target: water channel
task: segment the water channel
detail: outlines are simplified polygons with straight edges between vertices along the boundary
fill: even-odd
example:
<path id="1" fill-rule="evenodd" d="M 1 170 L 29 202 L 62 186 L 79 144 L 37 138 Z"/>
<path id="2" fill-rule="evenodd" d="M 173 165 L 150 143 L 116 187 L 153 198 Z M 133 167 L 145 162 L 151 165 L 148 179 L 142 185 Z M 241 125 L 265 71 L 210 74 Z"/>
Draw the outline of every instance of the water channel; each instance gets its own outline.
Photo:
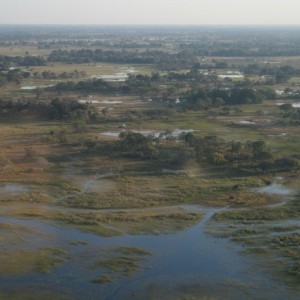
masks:
<path id="1" fill-rule="evenodd" d="M 212 297 L 212 299 L 297 299 L 300 293 L 278 282 L 268 273 L 259 269 L 255 257 L 242 255 L 240 247 L 224 238 L 215 238 L 205 234 L 204 227 L 209 220 L 219 209 L 206 209 L 204 217 L 198 224 L 180 232 L 170 234 L 154 235 L 147 234 L 135 235 L 126 235 L 115 237 L 103 237 L 93 234 L 66 227 L 59 223 L 6 217 L 0 217 L 0 224 L 11 224 L 37 230 L 42 234 L 27 234 L 18 246 L 24 249 L 47 247 L 58 247 L 66 250 L 68 258 L 61 264 L 51 270 L 49 274 L 43 274 L 32 272 L 21 274 L 0 274 L 1 290 L 31 289 L 36 291 L 42 289 L 50 290 L 65 294 L 71 299 L 180 299 L 182 295 L 193 293 L 200 297 Z M 92 268 L 93 263 L 114 249 L 122 246 L 146 249 L 152 254 L 146 257 L 142 262 L 139 270 L 129 277 L 117 276 L 114 281 L 103 284 L 92 283 L 93 279 L 102 275 L 103 270 Z M 5 249 L 5 244 L 0 246 Z"/>
<path id="2" fill-rule="evenodd" d="M 65 253 L 64 260 L 60 264 L 53 267 L 45 274 L 33 270 L 21 273 L 10 273 L 0 272 L 0 292 L 21 291 L 25 289 L 32 291 L 54 291 L 61 295 L 66 295 L 66 299 L 103 299 L 107 300 L 140 299 L 180 299 L 186 295 L 202 299 L 299 299 L 300 291 L 281 283 L 273 277 L 267 270 L 263 270 L 256 256 L 242 254 L 242 248 L 226 238 L 217 238 L 205 233 L 205 227 L 215 213 L 232 208 L 228 207 L 220 208 L 210 208 L 193 205 L 181 205 L 181 209 L 189 211 L 203 211 L 203 218 L 195 225 L 191 226 L 184 230 L 166 234 L 143 234 L 103 237 L 93 233 L 85 232 L 58 222 L 50 220 L 46 221 L 0 216 L 0 238 L 5 232 L 5 225 L 22 229 L 18 232 L 21 238 L 11 243 L 5 243 L 5 239 L 0 241 L 0 248 L 3 253 L 17 251 L 35 251 L 39 249 L 63 249 Z M 95 264 L 109 256 L 119 247 L 132 247 L 147 250 L 150 254 L 142 259 L 139 266 L 131 276 L 125 276 L 115 273 L 111 282 L 101 283 L 92 282 L 97 278 L 105 275 L 107 271 L 102 268 L 94 268 Z M 273 183 L 255 191 L 262 193 L 274 193 L 283 197 L 294 192 L 281 184 L 281 179 Z M 25 186 L 14 184 L 1 185 L 1 191 L 16 193 L 23 191 Z M 98 177 L 98 174 L 83 184 L 83 194 Z M 18 230 L 13 230 L 8 234 L 17 235 Z M 285 204 L 284 199 L 280 204 Z"/>

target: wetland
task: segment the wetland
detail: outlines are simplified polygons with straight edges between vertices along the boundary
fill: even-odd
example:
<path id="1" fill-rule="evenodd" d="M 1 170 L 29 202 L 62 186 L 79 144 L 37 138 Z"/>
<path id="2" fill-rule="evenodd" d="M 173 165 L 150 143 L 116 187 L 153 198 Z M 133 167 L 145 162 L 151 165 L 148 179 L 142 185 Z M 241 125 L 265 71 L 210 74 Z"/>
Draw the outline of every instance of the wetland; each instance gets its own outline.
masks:
<path id="1" fill-rule="evenodd" d="M 80 46 L 74 47 L 72 29 L 60 29 L 60 34 L 50 31 L 50 38 L 45 37 L 37 26 L 29 35 L 36 43 L 5 35 L 0 29 L 3 39 L 0 46 L 0 299 L 292 299 L 300 299 L 300 206 L 299 202 L 300 140 L 299 116 L 300 54 L 289 56 L 275 32 L 272 38 L 282 52 L 278 57 L 263 42 L 269 33 L 263 29 L 245 29 L 244 35 L 239 35 L 237 28 L 214 31 L 214 41 L 218 51 L 206 52 L 208 45 L 206 31 L 200 28 L 163 28 L 160 34 L 154 29 L 130 28 L 120 33 L 117 28 L 102 29 L 80 35 Z M 242 54 L 235 57 L 230 38 L 226 52 L 220 40 L 229 38 L 226 34 L 238 38 Z M 6 45 L 12 45 L 15 54 L 27 47 L 29 53 L 18 56 L 11 55 Z M 251 37 L 255 37 L 257 52 L 251 53 Z M 266 67 L 266 60 L 281 62 Z M 294 52 L 298 53 L 295 45 L 287 38 Z M 131 29 L 136 32 L 133 42 Z M 24 28 L 24 38 L 29 34 Z M 203 39 L 203 47 L 197 43 Z"/>

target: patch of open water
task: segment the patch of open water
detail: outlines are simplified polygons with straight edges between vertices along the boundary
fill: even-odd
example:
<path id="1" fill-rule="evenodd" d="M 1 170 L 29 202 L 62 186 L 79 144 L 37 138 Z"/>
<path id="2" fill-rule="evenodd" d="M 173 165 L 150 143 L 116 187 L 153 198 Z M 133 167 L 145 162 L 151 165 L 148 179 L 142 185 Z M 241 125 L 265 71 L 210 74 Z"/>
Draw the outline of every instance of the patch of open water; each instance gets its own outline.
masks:
<path id="1" fill-rule="evenodd" d="M 256 123 L 252 121 L 246 121 L 242 120 L 241 122 L 240 120 L 240 124 L 251 125 L 255 125 Z"/>
<path id="2" fill-rule="evenodd" d="M 224 78 L 222 79 L 227 78 L 244 78 L 244 75 L 240 74 L 222 74 L 217 76 L 220 78 Z"/>
<path id="3" fill-rule="evenodd" d="M 292 105 L 292 107 L 296 108 L 300 108 L 300 102 L 296 102 L 292 103 L 288 102 L 284 103 L 285 102 L 277 102 L 277 105 L 280 106 L 286 104 L 287 104 L 287 103 Z"/>
<path id="4" fill-rule="evenodd" d="M 272 194 L 277 195 L 290 195 L 294 193 L 294 191 L 293 190 L 288 188 L 281 184 L 275 183 L 273 183 L 271 184 L 258 189 L 256 190 L 260 193 Z"/>
<path id="5" fill-rule="evenodd" d="M 256 267 L 254 257 L 244 256 L 240 253 L 241 248 L 227 239 L 212 237 L 204 233 L 204 227 L 206 223 L 214 214 L 223 209 L 208 209 L 202 220 L 196 225 L 178 233 L 157 235 L 148 234 L 134 235 L 126 235 L 115 237 L 102 237 L 97 235 L 66 227 L 54 222 L 45 222 L 34 220 L 24 220 L 7 217 L 0 217 L 0 223 L 11 223 L 37 229 L 45 234 L 42 240 L 41 236 L 24 241 L 24 243 L 33 247 L 55 247 L 67 249 L 69 259 L 46 275 L 34 273 L 10 276 L 0 273 L 1 287 L 21 289 L 30 286 L 37 290 L 42 286 L 50 290 L 60 291 L 66 291 L 71 295 L 71 299 L 135 299 L 134 295 L 146 291 L 156 299 L 162 299 L 152 287 L 159 286 L 175 290 L 179 287 L 186 286 L 188 291 L 188 286 L 205 286 L 217 290 L 221 286 L 225 286 L 230 292 L 230 297 L 224 298 L 224 290 L 220 289 L 217 295 L 213 295 L 219 299 L 299 299 L 300 293 L 276 281 L 268 274 Z M 146 268 L 129 277 L 118 277 L 115 281 L 101 285 L 90 283 L 94 278 L 98 278 L 105 274 L 103 270 L 90 268 L 95 261 L 103 259 L 103 249 L 109 250 L 121 246 L 145 248 L 152 253 L 141 265 Z M 71 245 L 70 241 L 84 241 L 85 244 Z M 182 297 L 185 293 L 177 291 L 174 297 Z M 206 294 L 199 294 L 199 298 L 209 296 Z"/>
<path id="6" fill-rule="evenodd" d="M 176 128 L 170 132 L 161 131 L 149 130 L 131 130 L 131 132 L 138 133 L 139 133 L 146 137 L 151 136 L 158 138 L 166 139 L 168 136 L 176 138 L 179 138 L 182 133 L 188 133 L 196 131 L 192 129 L 180 129 Z M 121 132 L 112 131 L 109 131 L 101 133 L 103 135 L 114 137 L 118 137 L 120 133 Z"/>
<path id="7" fill-rule="evenodd" d="M 246 256 L 241 254 L 242 248 L 226 239 L 213 237 L 205 233 L 204 229 L 206 224 L 214 214 L 227 208 L 205 208 L 193 205 L 180 205 L 184 209 L 191 211 L 204 211 L 204 216 L 198 224 L 187 229 L 176 233 L 156 235 L 151 234 L 127 235 L 112 237 L 104 237 L 94 234 L 67 227 L 53 221 L 28 220 L 9 217 L 0 217 L 0 223 L 9 223 L 25 226 L 43 234 L 24 236 L 20 245 L 14 245 L 14 249 L 38 249 L 44 247 L 52 247 L 66 249 L 68 258 L 59 266 L 52 269 L 49 274 L 30 273 L 11 276 L 0 273 L 0 288 L 16 290 L 31 286 L 36 292 L 42 287 L 59 292 L 63 291 L 71 295 L 71 299 L 135 299 L 134 295 L 145 295 L 153 299 L 163 299 L 161 292 L 168 290 L 175 298 L 181 297 L 191 289 L 201 287 L 196 297 L 215 297 L 219 299 L 299 299 L 300 291 L 287 286 L 277 281 L 269 274 L 258 267 L 254 256 Z M 103 258 L 105 251 L 111 252 L 115 248 L 122 246 L 144 248 L 152 253 L 142 264 L 142 269 L 130 277 L 117 276 L 114 281 L 104 284 L 92 284 L 92 280 L 105 275 L 105 270 L 92 268 L 93 264 Z M 279 195 L 288 195 L 294 192 L 278 183 L 284 179 L 278 177 L 274 183 L 258 190 L 261 192 L 275 193 Z M 13 192 L 22 191 L 26 186 L 15 184 L 6 184 L 5 188 Z M 99 178 L 96 174 L 93 179 L 87 180 L 83 187 L 83 193 Z M 297 222 L 283 225 L 299 225 Z M 0 248 L 8 246 L 0 243 Z M 82 241 L 83 243 L 71 243 L 75 241 Z M 207 294 L 206 290 L 215 291 Z"/>
<path id="8" fill-rule="evenodd" d="M 101 79 L 108 82 L 125 82 L 129 77 L 127 73 L 114 73 L 116 74 L 106 75 L 92 76 L 92 79 Z"/>
<path id="9" fill-rule="evenodd" d="M 16 195 L 20 194 L 24 192 L 28 192 L 29 190 L 29 189 L 26 185 L 14 183 L 7 183 L 3 184 L 0 184 L 0 194 L 7 194 Z"/>
<path id="10" fill-rule="evenodd" d="M 103 100 L 99 101 L 101 100 L 87 99 L 81 99 L 83 100 L 78 100 L 79 103 L 86 104 L 122 104 L 123 102 L 124 101 L 114 100 Z"/>
<path id="11" fill-rule="evenodd" d="M 39 86 L 23 86 L 22 85 L 21 90 L 35 90 L 41 88 L 41 89 L 44 88 L 52 87 L 55 85 L 43 85 Z"/>

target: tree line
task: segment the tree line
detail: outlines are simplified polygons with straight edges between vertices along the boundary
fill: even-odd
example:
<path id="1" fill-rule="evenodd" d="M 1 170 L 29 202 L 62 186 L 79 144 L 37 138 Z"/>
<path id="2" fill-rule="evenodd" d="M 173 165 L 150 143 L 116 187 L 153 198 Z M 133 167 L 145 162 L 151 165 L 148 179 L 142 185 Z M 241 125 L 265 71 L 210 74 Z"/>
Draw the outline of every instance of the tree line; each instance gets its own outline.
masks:
<path id="1" fill-rule="evenodd" d="M 61 99 L 55 98 L 47 101 L 25 100 L 4 100 L 0 101 L 0 115 L 5 116 L 12 116 L 25 115 L 27 114 L 32 115 L 36 115 L 42 118 L 46 118 L 50 120 L 60 120 L 64 121 L 77 120 L 83 120 L 85 121 L 95 119 L 97 118 L 97 113 L 93 106 L 88 105 L 83 103 L 79 103 L 78 101 L 69 99 Z"/>
<path id="2" fill-rule="evenodd" d="M 47 65 L 47 59 L 41 56 L 32 56 L 28 55 L 22 56 L 16 56 L 0 55 L 0 67 L 3 69 L 7 69 L 11 66 L 22 66 L 26 67 L 33 66 L 43 66 Z"/>
<path id="3" fill-rule="evenodd" d="M 299 169 L 300 165 L 300 158 L 298 154 L 280 157 L 276 156 L 264 141 L 260 140 L 243 142 L 226 141 L 216 136 L 196 136 L 192 133 L 182 133 L 175 143 L 173 140 L 177 138 L 170 138 L 167 133 L 163 133 L 159 136 L 148 135 L 146 136 L 140 133 L 127 131 L 120 134 L 119 140 L 107 142 L 86 141 L 85 144 L 88 151 L 93 151 L 115 157 L 118 156 L 134 159 L 149 160 L 157 160 L 167 164 L 167 163 L 179 165 L 191 159 L 195 159 L 199 164 L 203 164 L 211 167 L 236 172 L 253 173 L 257 172 L 282 171 L 295 169 Z"/>

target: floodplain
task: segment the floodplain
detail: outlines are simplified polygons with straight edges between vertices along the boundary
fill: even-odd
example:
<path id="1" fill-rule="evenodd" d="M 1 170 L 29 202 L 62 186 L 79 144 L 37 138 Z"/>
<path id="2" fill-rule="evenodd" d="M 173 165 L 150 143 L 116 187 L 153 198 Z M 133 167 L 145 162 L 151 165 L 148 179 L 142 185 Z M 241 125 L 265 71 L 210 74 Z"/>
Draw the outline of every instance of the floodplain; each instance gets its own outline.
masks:
<path id="1" fill-rule="evenodd" d="M 186 32 L 165 28 L 163 34 L 167 41 L 155 31 L 138 29 L 132 50 L 122 50 L 132 38 L 129 30 L 124 40 L 115 27 L 113 37 L 103 39 L 101 28 L 94 38 L 103 48 L 99 52 L 88 36 L 81 40 L 81 47 L 73 47 L 70 39 L 62 50 L 40 35 L 36 27 L 36 48 L 14 40 L 13 52 L 8 52 L 9 39 L 0 46 L 1 61 L 0 113 L 0 299 L 148 299 L 298 299 L 300 294 L 299 283 L 300 232 L 299 213 L 300 122 L 299 115 L 300 56 L 265 54 L 262 41 L 261 55 L 249 56 L 247 42 L 242 50 L 248 55 L 222 55 L 197 53 L 195 46 L 206 32 L 193 27 L 188 34 L 192 42 L 185 40 Z M 243 77 L 217 76 L 240 71 Z M 195 50 L 187 58 L 180 47 Z M 220 29 L 219 39 L 227 37 Z M 24 61 L 32 52 L 33 60 Z M 220 41 L 219 52 L 224 50 Z M 68 35 L 62 27 L 61 34 Z M 164 53 L 157 53 L 157 46 Z"/>

